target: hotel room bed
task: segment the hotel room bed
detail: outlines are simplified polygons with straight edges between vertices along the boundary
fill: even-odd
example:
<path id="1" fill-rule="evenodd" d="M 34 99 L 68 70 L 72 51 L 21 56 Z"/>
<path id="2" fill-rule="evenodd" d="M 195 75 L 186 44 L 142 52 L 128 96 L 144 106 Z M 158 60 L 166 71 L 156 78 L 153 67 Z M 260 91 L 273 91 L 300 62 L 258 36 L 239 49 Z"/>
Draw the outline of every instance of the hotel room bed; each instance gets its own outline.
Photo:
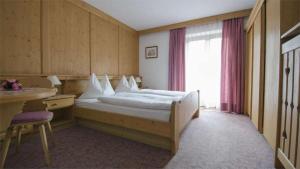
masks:
<path id="1" fill-rule="evenodd" d="M 129 129 L 136 131 L 141 132 L 141 135 L 149 134 L 153 136 L 161 137 L 169 142 L 166 147 L 160 143 L 150 144 L 156 146 L 157 146 L 171 150 L 174 155 L 178 150 L 180 134 L 191 119 L 199 116 L 199 91 L 187 93 L 166 91 L 146 90 L 141 90 L 137 92 L 115 94 L 117 95 L 95 99 L 77 99 L 74 110 L 74 115 L 77 120 L 88 120 L 94 122 L 107 124 Z M 147 144 L 148 143 L 139 138 L 135 141 L 140 141 Z M 150 140 L 155 138 L 150 136 L 145 136 Z M 123 100 L 126 103 L 122 103 Z"/>
<path id="2" fill-rule="evenodd" d="M 168 122 L 170 117 L 170 110 L 165 110 L 149 109 L 132 107 L 115 105 L 101 102 L 97 99 L 76 99 L 75 103 L 76 107 L 89 109 L 101 111 L 105 112 L 109 112 L 117 114 L 127 115 L 130 116 L 143 118 L 145 119 L 156 120 L 164 122 Z"/>

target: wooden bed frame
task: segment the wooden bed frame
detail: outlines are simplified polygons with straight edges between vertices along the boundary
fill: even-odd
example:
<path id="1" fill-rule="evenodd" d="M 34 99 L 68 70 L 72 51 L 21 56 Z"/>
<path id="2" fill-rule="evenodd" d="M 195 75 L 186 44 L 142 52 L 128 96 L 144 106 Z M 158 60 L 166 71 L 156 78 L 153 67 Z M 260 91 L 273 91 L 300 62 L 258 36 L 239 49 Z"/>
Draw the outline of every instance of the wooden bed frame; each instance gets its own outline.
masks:
<path id="1" fill-rule="evenodd" d="M 98 129 L 97 124 L 102 124 L 102 130 L 104 125 L 114 127 L 114 133 L 112 129 L 106 131 L 111 134 L 122 136 L 141 142 L 155 146 L 171 150 L 172 154 L 174 154 L 178 151 L 180 135 L 191 119 L 199 117 L 199 91 L 195 91 L 190 93 L 183 98 L 179 101 L 172 102 L 171 108 L 171 112 L 169 122 L 165 122 L 124 115 L 109 112 L 105 112 L 84 108 L 76 107 L 75 105 L 74 111 L 74 115 L 79 124 Z M 126 132 L 134 132 L 135 137 L 126 137 Z M 153 139 L 158 139 L 163 140 L 169 143 L 163 143 L 159 141 L 153 141 Z M 144 141 L 148 138 L 152 141 Z M 122 130 L 122 131 L 116 132 L 116 130 Z M 121 129 L 129 129 L 127 130 L 123 130 Z"/>

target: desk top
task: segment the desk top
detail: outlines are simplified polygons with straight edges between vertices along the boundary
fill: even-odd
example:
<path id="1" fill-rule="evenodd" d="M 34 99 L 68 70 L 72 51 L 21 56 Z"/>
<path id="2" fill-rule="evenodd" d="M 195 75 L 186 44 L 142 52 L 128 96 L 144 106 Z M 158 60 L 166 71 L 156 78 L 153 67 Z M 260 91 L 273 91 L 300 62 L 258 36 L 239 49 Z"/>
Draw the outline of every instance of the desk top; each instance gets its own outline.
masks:
<path id="1" fill-rule="evenodd" d="M 65 94 L 60 94 L 58 95 L 52 96 L 45 99 L 44 101 L 58 100 L 61 99 L 71 98 L 75 98 L 76 96 L 77 95 Z"/>
<path id="2" fill-rule="evenodd" d="M 23 101 L 35 100 L 50 97 L 55 95 L 57 91 L 57 89 L 53 88 L 54 89 L 48 88 L 25 88 L 19 91 L 0 91 L 0 104 L 7 103 Z"/>

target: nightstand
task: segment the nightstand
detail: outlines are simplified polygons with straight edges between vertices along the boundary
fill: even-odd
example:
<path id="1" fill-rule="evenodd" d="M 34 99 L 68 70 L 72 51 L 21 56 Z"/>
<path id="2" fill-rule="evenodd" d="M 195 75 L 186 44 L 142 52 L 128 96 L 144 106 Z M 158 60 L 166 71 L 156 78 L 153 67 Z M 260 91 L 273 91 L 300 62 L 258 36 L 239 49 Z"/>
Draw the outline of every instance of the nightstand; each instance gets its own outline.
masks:
<path id="1" fill-rule="evenodd" d="M 72 110 L 74 103 L 75 95 L 55 95 L 57 96 L 50 97 L 46 99 L 43 100 L 43 104 L 46 105 L 46 110 L 54 113 L 54 117 L 52 121 L 51 120 L 51 125 L 54 127 L 58 127 L 62 126 L 69 125 L 73 124 L 74 122 L 72 114 Z"/>

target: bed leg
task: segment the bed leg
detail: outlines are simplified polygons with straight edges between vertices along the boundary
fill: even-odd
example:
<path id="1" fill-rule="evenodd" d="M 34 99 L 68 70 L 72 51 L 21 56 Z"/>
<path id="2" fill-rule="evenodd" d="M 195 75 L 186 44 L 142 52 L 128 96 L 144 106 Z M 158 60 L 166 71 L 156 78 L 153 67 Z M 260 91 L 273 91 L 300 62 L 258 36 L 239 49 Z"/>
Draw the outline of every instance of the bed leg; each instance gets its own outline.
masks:
<path id="1" fill-rule="evenodd" d="M 194 114 L 192 118 L 193 119 L 198 118 L 199 117 L 199 113 L 201 111 L 198 109 Z"/>
<path id="2" fill-rule="evenodd" d="M 175 155 L 177 153 L 179 146 L 179 136 L 175 136 L 171 142 L 171 151 L 172 155 Z"/>

